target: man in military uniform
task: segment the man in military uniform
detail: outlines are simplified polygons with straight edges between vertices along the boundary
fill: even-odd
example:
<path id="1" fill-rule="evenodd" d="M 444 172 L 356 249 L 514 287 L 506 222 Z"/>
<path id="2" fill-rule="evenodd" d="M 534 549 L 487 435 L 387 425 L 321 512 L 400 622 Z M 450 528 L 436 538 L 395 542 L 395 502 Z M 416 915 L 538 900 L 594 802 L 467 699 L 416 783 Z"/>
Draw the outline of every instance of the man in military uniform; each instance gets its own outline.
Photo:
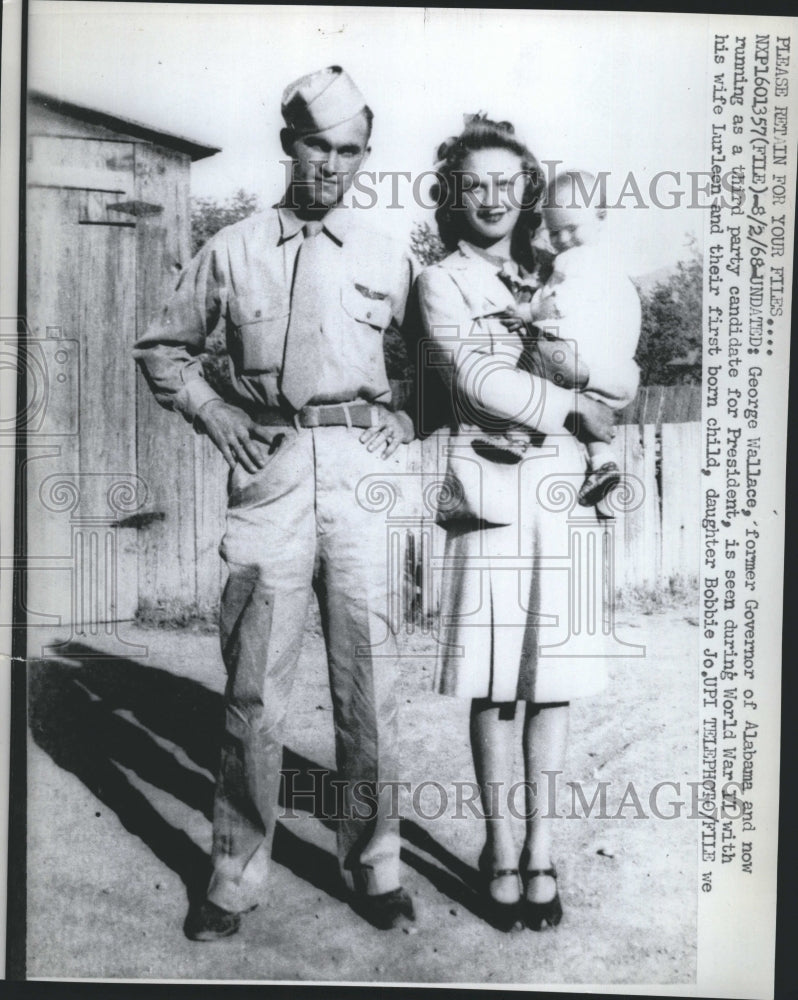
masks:
<path id="1" fill-rule="evenodd" d="M 388 624 L 388 583 L 384 522 L 357 503 L 356 486 L 366 476 L 403 469 L 405 446 L 415 434 L 409 413 L 393 410 L 383 351 L 385 328 L 402 323 L 414 266 L 401 244 L 367 227 L 365 219 L 341 201 L 369 152 L 372 114 L 351 78 L 339 67 L 329 67 L 297 80 L 284 92 L 282 146 L 292 161 L 292 180 L 281 203 L 221 231 L 208 242 L 184 272 L 172 298 L 136 346 L 135 355 L 159 403 L 182 414 L 213 441 L 230 465 L 227 525 L 220 551 L 230 571 L 221 602 L 220 630 L 222 653 L 228 674 L 225 730 L 214 804 L 212 874 L 205 900 L 190 907 L 184 931 L 193 940 L 213 940 L 237 932 L 241 915 L 263 900 L 277 811 L 284 723 L 312 589 L 317 592 L 327 648 L 339 776 L 347 782 L 337 834 L 339 863 L 356 905 L 373 924 L 387 929 L 414 918 L 412 901 L 399 882 L 399 832 L 389 783 L 397 780 L 396 652 Z M 231 397 L 223 400 L 204 378 L 200 358 L 208 335 L 224 323 L 231 368 Z M 371 808 L 363 807 L 364 787 L 371 790 Z"/>

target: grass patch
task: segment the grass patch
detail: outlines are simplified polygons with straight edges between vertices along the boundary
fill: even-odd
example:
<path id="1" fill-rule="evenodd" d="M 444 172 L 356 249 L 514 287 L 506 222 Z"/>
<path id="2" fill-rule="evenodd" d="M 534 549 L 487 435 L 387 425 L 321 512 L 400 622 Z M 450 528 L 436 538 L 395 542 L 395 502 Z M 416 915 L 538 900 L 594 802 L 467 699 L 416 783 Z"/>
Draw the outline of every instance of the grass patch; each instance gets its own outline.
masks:
<path id="1" fill-rule="evenodd" d="M 648 615 L 676 608 L 693 609 L 698 616 L 698 577 L 673 577 L 657 588 L 633 587 L 620 589 L 616 592 L 615 610 Z M 206 634 L 218 634 L 218 605 L 187 604 L 175 601 L 142 602 L 136 613 L 135 621 L 138 626 L 146 629 L 183 630 Z M 412 637 L 404 626 L 400 631 L 399 640 L 404 656 L 408 656 L 417 642 L 423 646 L 432 641 L 429 634 L 437 631 L 437 614 L 433 614 L 422 630 L 420 616 L 415 622 Z M 315 602 L 311 602 L 306 626 L 309 631 L 321 633 L 320 615 Z"/>
<path id="2" fill-rule="evenodd" d="M 159 602 L 142 602 L 136 613 L 135 620 L 136 624 L 143 628 L 160 629 L 184 629 L 196 632 L 211 634 L 218 632 L 218 606 L 202 606 L 195 604 L 188 605 L 175 601 L 163 601 Z"/>
<path id="3" fill-rule="evenodd" d="M 649 615 L 654 613 L 676 608 L 685 608 L 694 609 L 698 614 L 699 589 L 697 576 L 676 576 L 656 587 L 632 587 L 619 589 L 616 593 L 615 610 L 631 611 Z"/>

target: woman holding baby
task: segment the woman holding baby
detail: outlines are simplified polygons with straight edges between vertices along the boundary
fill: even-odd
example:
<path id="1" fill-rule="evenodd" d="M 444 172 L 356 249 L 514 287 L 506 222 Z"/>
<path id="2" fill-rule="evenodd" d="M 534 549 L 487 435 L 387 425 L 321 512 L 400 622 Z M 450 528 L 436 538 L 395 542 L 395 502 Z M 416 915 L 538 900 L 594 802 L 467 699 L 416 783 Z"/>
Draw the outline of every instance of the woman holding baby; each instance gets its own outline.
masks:
<path id="1" fill-rule="evenodd" d="M 436 682 L 439 692 L 471 699 L 470 738 L 486 824 L 486 841 L 478 862 L 496 923 L 508 930 L 520 920 L 535 931 L 559 924 L 562 914 L 554 862 L 549 777 L 563 771 L 571 698 L 597 694 L 606 682 L 606 668 L 601 656 L 569 659 L 555 655 L 569 630 L 569 573 L 558 569 L 569 554 L 568 513 L 546 503 L 547 485 L 559 479 L 581 484 L 588 466 L 586 445 L 613 439 L 614 412 L 592 392 L 591 373 L 564 342 L 533 335 L 529 302 L 539 282 L 540 267 L 531 242 L 540 225 L 544 183 L 539 165 L 509 124 L 476 117 L 440 148 L 437 222 L 449 256 L 420 274 L 418 292 L 425 334 L 436 343 L 453 414 L 446 484 L 438 515 L 447 532 L 441 611 L 441 656 Z M 514 746 L 519 702 L 523 713 L 522 744 L 526 784 L 525 837 L 520 849 L 514 840 L 511 816 L 525 805 L 507 800 L 513 785 Z"/>

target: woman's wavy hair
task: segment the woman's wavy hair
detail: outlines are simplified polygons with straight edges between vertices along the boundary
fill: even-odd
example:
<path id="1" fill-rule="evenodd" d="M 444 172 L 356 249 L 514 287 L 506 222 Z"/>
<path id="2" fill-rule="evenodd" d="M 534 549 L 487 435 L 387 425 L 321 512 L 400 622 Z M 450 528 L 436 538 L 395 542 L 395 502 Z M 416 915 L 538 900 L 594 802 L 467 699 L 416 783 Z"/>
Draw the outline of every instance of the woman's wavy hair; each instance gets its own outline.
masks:
<path id="1" fill-rule="evenodd" d="M 480 115 L 464 116 L 465 126 L 461 133 L 444 141 L 438 148 L 436 168 L 438 178 L 430 193 L 437 202 L 435 216 L 441 240 L 448 251 L 454 250 L 460 239 L 467 238 L 467 224 L 463 208 L 463 166 L 470 152 L 489 149 L 506 149 L 520 158 L 521 169 L 526 175 L 520 218 L 513 233 L 511 250 L 513 258 L 531 270 L 534 265 L 534 252 L 530 244 L 542 221 L 539 205 L 545 189 L 545 184 L 542 170 L 534 155 L 516 135 L 513 125 L 506 121 L 497 122 Z"/>

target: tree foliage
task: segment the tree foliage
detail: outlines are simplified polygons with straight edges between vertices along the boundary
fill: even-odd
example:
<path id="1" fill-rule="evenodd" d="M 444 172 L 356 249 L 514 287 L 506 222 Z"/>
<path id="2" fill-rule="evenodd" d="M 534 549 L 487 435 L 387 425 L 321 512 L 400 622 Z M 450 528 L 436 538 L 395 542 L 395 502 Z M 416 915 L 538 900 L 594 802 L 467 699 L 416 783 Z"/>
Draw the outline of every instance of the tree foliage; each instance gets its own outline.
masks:
<path id="1" fill-rule="evenodd" d="M 203 245 L 217 232 L 226 226 L 235 223 L 259 210 L 259 204 L 257 196 L 239 189 L 234 195 L 221 202 L 209 197 L 199 197 L 191 199 L 191 235 L 192 255 L 196 254 Z"/>
<path id="2" fill-rule="evenodd" d="M 692 239 L 688 259 L 679 261 L 674 271 L 646 292 L 639 289 L 642 307 L 642 325 L 637 357 L 641 370 L 641 383 L 648 385 L 700 384 L 702 376 L 702 321 L 703 257 Z"/>
<path id="3" fill-rule="evenodd" d="M 438 234 L 434 232 L 428 222 L 419 222 L 414 225 L 410 235 L 411 251 L 422 266 L 426 267 L 444 258 L 447 252 Z"/>

